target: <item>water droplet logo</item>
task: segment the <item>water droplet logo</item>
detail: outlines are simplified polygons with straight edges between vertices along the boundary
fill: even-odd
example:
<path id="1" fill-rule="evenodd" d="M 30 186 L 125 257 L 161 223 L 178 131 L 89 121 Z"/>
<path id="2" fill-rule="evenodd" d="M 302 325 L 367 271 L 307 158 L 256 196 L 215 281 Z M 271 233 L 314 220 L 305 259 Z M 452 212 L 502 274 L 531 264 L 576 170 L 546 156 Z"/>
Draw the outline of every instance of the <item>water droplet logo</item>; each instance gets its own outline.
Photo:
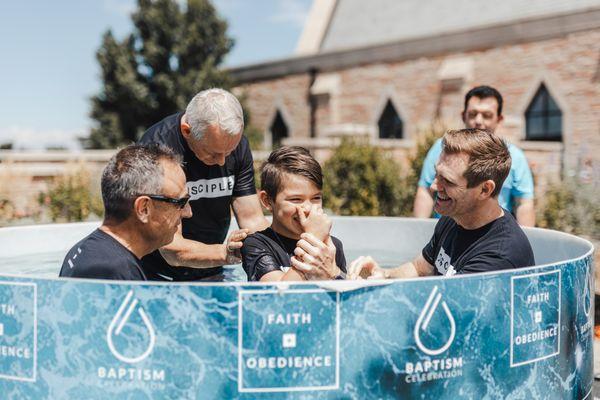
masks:
<path id="1" fill-rule="evenodd" d="M 441 293 L 438 293 L 438 288 L 436 285 L 432 291 L 418 319 L 414 329 L 414 335 L 416 343 L 420 350 L 429 355 L 438 355 L 447 350 L 454 340 L 456 330 L 455 321 L 445 301 L 441 301 L 441 305 L 450 323 L 450 334 L 448 339 L 444 345 L 437 349 L 431 349 L 425 346 L 422 342 L 420 336 L 420 331 L 426 331 L 429 324 L 434 313 L 440 304 L 441 297 L 442 297 Z"/>
<path id="2" fill-rule="evenodd" d="M 133 295 L 133 291 L 129 291 L 126 297 L 110 324 L 107 331 L 107 343 L 110 350 L 114 356 L 122 362 L 131 363 L 137 363 L 143 360 L 149 356 L 153 349 L 155 344 L 155 331 L 145 311 L 142 307 L 138 307 L 138 312 L 147 330 L 149 338 L 149 342 L 145 351 L 137 357 L 124 356 L 114 347 L 113 336 L 119 336 L 121 333 L 124 326 L 130 318 L 133 311 L 136 307 L 138 303 L 137 299 L 132 299 Z"/>

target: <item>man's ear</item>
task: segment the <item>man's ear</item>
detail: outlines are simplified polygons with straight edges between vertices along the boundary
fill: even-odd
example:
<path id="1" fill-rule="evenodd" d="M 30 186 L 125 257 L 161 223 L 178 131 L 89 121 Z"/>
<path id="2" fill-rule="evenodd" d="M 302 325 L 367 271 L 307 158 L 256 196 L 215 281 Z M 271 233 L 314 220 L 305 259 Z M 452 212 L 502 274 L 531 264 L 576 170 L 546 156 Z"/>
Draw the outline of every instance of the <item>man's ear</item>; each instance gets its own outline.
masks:
<path id="1" fill-rule="evenodd" d="M 260 190 L 258 194 L 259 198 L 260 201 L 263 207 L 270 211 L 272 211 L 272 203 L 270 198 L 268 194 L 264 190 Z"/>
<path id="2" fill-rule="evenodd" d="M 505 116 L 502 115 L 498 116 L 498 124 L 502 123 L 503 119 L 504 121 L 504 117 Z"/>
<path id="3" fill-rule="evenodd" d="M 182 117 L 180 124 L 180 129 L 182 133 L 182 134 L 187 140 L 191 135 L 191 126 L 188 124 L 184 114 Z"/>
<path id="4" fill-rule="evenodd" d="M 466 110 L 463 110 L 460 115 L 461 115 L 461 119 L 464 124 L 466 124 Z"/>
<path id="5" fill-rule="evenodd" d="M 134 201 L 133 208 L 136 218 L 143 223 L 148 223 L 150 218 L 151 210 L 151 201 L 148 197 L 144 196 L 140 196 Z"/>
<path id="6" fill-rule="evenodd" d="M 495 183 L 493 180 L 489 179 L 490 180 L 487 180 L 482 183 L 480 195 L 482 199 L 492 197 L 492 193 L 493 193 L 496 187 Z"/>

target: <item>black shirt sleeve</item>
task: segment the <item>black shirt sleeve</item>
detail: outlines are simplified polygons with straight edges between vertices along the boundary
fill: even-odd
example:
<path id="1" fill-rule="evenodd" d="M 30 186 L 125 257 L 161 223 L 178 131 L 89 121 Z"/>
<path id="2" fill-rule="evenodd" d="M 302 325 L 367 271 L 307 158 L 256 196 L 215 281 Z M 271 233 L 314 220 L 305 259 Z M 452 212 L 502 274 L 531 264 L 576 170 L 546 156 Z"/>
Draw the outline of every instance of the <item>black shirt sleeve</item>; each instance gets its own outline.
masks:
<path id="1" fill-rule="evenodd" d="M 499 255 L 498 253 L 486 252 L 487 253 L 482 253 L 471 259 L 459 269 L 458 274 L 464 274 L 477 273 L 510 269 L 516 268 L 516 266 L 509 260 Z"/>
<path id="2" fill-rule="evenodd" d="M 447 221 L 446 217 L 442 217 L 436 224 L 433 235 L 427 245 L 423 248 L 422 253 L 423 256 L 428 263 L 435 266 L 435 260 L 442 238 L 442 234 L 444 230 L 447 225 Z"/>
<path id="3" fill-rule="evenodd" d="M 243 246 L 241 250 L 242 258 L 242 266 L 247 275 L 249 281 L 259 281 L 266 274 L 273 271 L 281 271 L 280 264 L 274 256 L 272 250 L 263 241 L 258 234 L 253 234 L 244 240 Z"/>
<path id="4" fill-rule="evenodd" d="M 332 236 L 332 240 L 336 248 L 336 264 L 343 272 L 347 272 L 347 267 L 346 269 L 347 264 L 343 248 L 343 245 L 341 241 L 337 238 Z"/>
<path id="5" fill-rule="evenodd" d="M 243 135 L 238 147 L 239 154 L 238 165 L 236 169 L 236 172 L 234 188 L 232 194 L 233 197 L 241 197 L 256 194 L 256 190 L 254 178 L 254 173 L 253 158 L 247 138 Z"/>

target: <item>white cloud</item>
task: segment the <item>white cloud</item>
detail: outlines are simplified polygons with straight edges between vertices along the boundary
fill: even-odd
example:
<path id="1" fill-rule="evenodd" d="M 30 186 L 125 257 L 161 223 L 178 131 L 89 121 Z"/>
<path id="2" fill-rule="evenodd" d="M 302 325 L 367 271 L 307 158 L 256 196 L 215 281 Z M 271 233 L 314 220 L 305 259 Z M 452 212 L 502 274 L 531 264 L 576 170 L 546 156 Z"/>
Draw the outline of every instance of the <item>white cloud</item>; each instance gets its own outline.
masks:
<path id="1" fill-rule="evenodd" d="M 87 129 L 68 130 L 52 129 L 45 130 L 13 125 L 8 127 L 0 127 L 0 144 L 12 143 L 13 149 L 20 150 L 42 150 L 51 147 L 58 147 L 73 150 L 81 149 L 81 146 L 77 138 L 86 135 Z"/>
<path id="2" fill-rule="evenodd" d="M 291 23 L 301 28 L 304 24 L 310 8 L 310 3 L 302 0 L 281 0 L 277 2 L 277 7 L 273 15 L 269 16 L 269 20 L 276 23 Z"/>

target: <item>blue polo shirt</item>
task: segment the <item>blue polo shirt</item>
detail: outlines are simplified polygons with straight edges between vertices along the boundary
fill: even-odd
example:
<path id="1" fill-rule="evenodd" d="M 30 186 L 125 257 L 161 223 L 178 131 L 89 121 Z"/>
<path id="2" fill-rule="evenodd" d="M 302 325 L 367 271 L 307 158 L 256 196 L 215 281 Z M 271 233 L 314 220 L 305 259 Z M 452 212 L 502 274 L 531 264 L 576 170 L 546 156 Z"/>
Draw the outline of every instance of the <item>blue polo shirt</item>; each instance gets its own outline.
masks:
<path id="1" fill-rule="evenodd" d="M 530 199 L 534 198 L 534 188 L 532 174 L 523 151 L 509 142 L 508 147 L 512 159 L 510 171 L 502 187 L 499 197 L 499 204 L 505 209 L 513 213 L 515 198 Z M 442 139 L 438 139 L 430 149 L 424 161 L 418 185 L 425 188 L 429 189 L 435 178 L 435 166 L 438 161 L 442 151 Z M 436 212 L 434 217 L 439 218 Z"/>

